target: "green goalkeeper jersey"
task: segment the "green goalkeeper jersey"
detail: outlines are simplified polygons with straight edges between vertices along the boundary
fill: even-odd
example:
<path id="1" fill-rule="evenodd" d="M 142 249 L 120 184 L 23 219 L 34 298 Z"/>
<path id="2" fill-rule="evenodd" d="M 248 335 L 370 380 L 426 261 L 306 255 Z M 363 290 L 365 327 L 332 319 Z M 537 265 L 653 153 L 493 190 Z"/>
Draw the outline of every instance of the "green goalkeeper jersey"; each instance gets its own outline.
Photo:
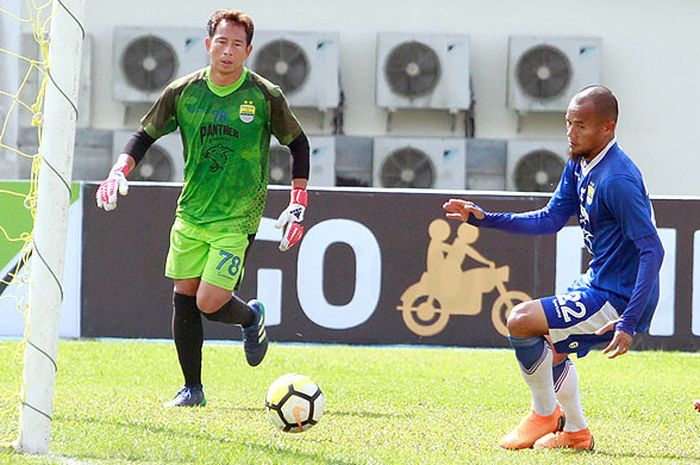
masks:
<path id="1" fill-rule="evenodd" d="M 291 111 L 280 88 L 245 67 L 241 78 L 234 84 L 224 87 L 213 85 L 208 67 L 171 83 L 141 121 L 145 131 L 155 139 L 174 131 L 179 127 L 183 145 L 184 167 L 182 192 L 178 200 L 176 215 L 188 222 L 216 231 L 231 233 L 253 234 L 257 231 L 266 200 L 269 175 L 269 147 L 271 133 L 283 144 L 287 145 L 300 135 L 302 130 L 298 121 Z"/>

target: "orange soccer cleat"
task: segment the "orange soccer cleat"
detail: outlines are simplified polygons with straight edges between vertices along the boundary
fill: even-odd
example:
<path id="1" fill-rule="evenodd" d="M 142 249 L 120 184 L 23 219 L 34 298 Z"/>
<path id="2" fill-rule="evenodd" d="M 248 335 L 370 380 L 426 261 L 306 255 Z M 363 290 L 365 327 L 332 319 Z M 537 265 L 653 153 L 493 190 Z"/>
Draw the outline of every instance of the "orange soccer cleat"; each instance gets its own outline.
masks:
<path id="1" fill-rule="evenodd" d="M 588 428 L 576 432 L 558 431 L 557 432 L 548 434 L 536 441 L 534 445 L 535 448 L 565 448 L 587 450 L 593 450 L 594 446 L 594 439 Z"/>
<path id="2" fill-rule="evenodd" d="M 523 449 L 533 447 L 536 441 L 546 435 L 561 430 L 565 421 L 564 416 L 558 404 L 553 413 L 547 416 L 541 416 L 532 411 L 523 419 L 516 429 L 504 437 L 501 441 L 500 446 L 506 449 Z"/>

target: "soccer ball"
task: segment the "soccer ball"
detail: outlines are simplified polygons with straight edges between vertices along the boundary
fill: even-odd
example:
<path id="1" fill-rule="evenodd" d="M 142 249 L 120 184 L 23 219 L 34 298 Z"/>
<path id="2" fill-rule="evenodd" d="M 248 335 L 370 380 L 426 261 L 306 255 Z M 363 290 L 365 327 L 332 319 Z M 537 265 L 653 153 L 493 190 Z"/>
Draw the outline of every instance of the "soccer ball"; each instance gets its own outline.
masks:
<path id="1" fill-rule="evenodd" d="M 284 432 L 298 433 L 309 429 L 316 424 L 323 414 L 325 403 L 325 397 L 318 385 L 308 376 L 297 374 L 287 374 L 280 377 L 272 383 L 267 392 L 265 405 L 268 418 L 275 427 Z"/>

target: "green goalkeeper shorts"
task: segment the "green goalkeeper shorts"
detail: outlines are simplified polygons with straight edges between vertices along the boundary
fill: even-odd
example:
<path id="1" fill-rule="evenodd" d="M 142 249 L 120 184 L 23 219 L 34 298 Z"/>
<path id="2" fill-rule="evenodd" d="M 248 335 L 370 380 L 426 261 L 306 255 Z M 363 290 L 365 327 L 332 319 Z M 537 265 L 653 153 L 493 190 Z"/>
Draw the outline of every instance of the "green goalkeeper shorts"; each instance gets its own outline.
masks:
<path id="1" fill-rule="evenodd" d="M 171 230 L 170 243 L 165 269 L 165 276 L 172 279 L 184 279 L 199 278 L 208 283 L 229 290 L 238 289 L 244 273 L 244 265 L 246 253 L 254 237 L 245 234 L 213 232 L 180 219 L 176 218 Z"/>

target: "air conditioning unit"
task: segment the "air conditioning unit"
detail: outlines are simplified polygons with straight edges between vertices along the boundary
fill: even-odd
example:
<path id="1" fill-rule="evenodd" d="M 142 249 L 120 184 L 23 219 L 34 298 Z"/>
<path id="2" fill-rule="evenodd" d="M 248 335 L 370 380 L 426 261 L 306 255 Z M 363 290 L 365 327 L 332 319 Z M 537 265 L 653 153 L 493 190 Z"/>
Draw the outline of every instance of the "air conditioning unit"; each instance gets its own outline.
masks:
<path id="1" fill-rule="evenodd" d="M 160 95 L 164 87 L 173 80 L 202 68 L 208 65 L 208 56 L 205 45 L 205 32 L 199 28 L 169 28 L 116 27 L 114 30 L 112 54 L 112 90 L 114 99 L 126 103 L 153 103 Z"/>
<path id="2" fill-rule="evenodd" d="M 420 138 L 398 137 L 378 137 L 374 139 L 373 160 L 373 186 L 378 187 L 405 188 L 432 188 L 455 189 L 461 190 L 465 188 L 466 146 L 464 138 Z"/>
<path id="3" fill-rule="evenodd" d="M 376 105 L 392 110 L 409 108 L 418 109 L 441 109 L 453 112 L 470 109 L 472 100 L 471 95 L 469 67 L 470 60 L 468 36 L 453 34 L 424 34 L 379 32 L 377 40 L 376 61 Z"/>
<path id="4" fill-rule="evenodd" d="M 77 128 L 86 128 L 90 126 L 91 116 L 91 85 L 92 63 L 92 40 L 90 35 L 86 35 L 82 44 L 78 96 L 77 100 L 78 118 L 76 124 Z M 40 89 L 42 77 L 38 69 L 34 68 L 30 69 L 30 64 L 24 60 L 19 60 L 19 76 L 20 84 L 26 78 L 18 99 L 31 106 L 36 100 Z M 34 60 L 41 60 L 40 53 L 40 46 L 35 39 L 33 33 L 25 32 L 21 34 L 21 52 L 24 57 Z M 32 127 L 32 114 L 23 108 L 18 108 L 20 116 L 19 125 L 23 127 Z"/>
<path id="5" fill-rule="evenodd" d="M 505 190 L 506 184 L 506 140 L 470 138 L 466 138 L 466 188 L 472 190 Z"/>
<path id="6" fill-rule="evenodd" d="M 138 181 L 150 181 L 181 182 L 183 178 L 184 160 L 182 144 L 180 133 L 176 131 L 160 138 L 149 148 L 144 157 L 137 165 L 129 176 L 129 180 Z M 119 130 L 114 132 L 113 139 L 113 161 L 121 154 L 126 143 L 134 132 Z"/>
<path id="7" fill-rule="evenodd" d="M 270 144 L 269 153 L 269 164 L 270 168 L 269 172 L 269 184 L 282 185 L 290 186 L 291 180 L 291 157 L 289 149 L 273 140 Z"/>
<path id="8" fill-rule="evenodd" d="M 368 187 L 372 185 L 372 170 L 373 138 L 369 137 L 344 135 L 335 135 L 336 153 L 336 185 L 348 187 Z"/>
<path id="9" fill-rule="evenodd" d="M 568 145 L 566 140 L 526 140 L 509 140 L 507 147 L 506 174 L 507 189 L 515 191 L 536 192 L 552 192 L 556 189 L 566 162 L 568 158 Z"/>
<path id="10" fill-rule="evenodd" d="M 340 103 L 339 62 L 339 33 L 329 32 L 256 31 L 253 43 L 253 50 L 246 63 L 249 68 L 276 84 L 283 90 L 290 106 L 316 108 L 322 111 L 338 107 Z"/>
<path id="11" fill-rule="evenodd" d="M 319 135 L 317 136 L 309 136 L 310 154 L 310 168 L 309 183 L 313 186 L 335 186 L 336 175 L 335 172 L 335 159 L 336 155 L 335 138 L 329 135 Z"/>
<path id="12" fill-rule="evenodd" d="M 309 186 L 323 187 L 334 186 L 336 178 L 335 169 L 336 148 L 334 136 L 320 135 L 309 135 L 310 159 Z M 287 147 L 279 144 L 276 140 L 272 139 L 270 146 L 270 177 L 269 184 L 291 185 L 291 155 Z"/>
<path id="13" fill-rule="evenodd" d="M 585 86 L 600 83 L 601 39 L 586 37 L 555 37 L 511 36 L 509 40 L 508 83 L 508 106 L 521 113 L 532 112 L 565 112 L 572 97 Z"/>

